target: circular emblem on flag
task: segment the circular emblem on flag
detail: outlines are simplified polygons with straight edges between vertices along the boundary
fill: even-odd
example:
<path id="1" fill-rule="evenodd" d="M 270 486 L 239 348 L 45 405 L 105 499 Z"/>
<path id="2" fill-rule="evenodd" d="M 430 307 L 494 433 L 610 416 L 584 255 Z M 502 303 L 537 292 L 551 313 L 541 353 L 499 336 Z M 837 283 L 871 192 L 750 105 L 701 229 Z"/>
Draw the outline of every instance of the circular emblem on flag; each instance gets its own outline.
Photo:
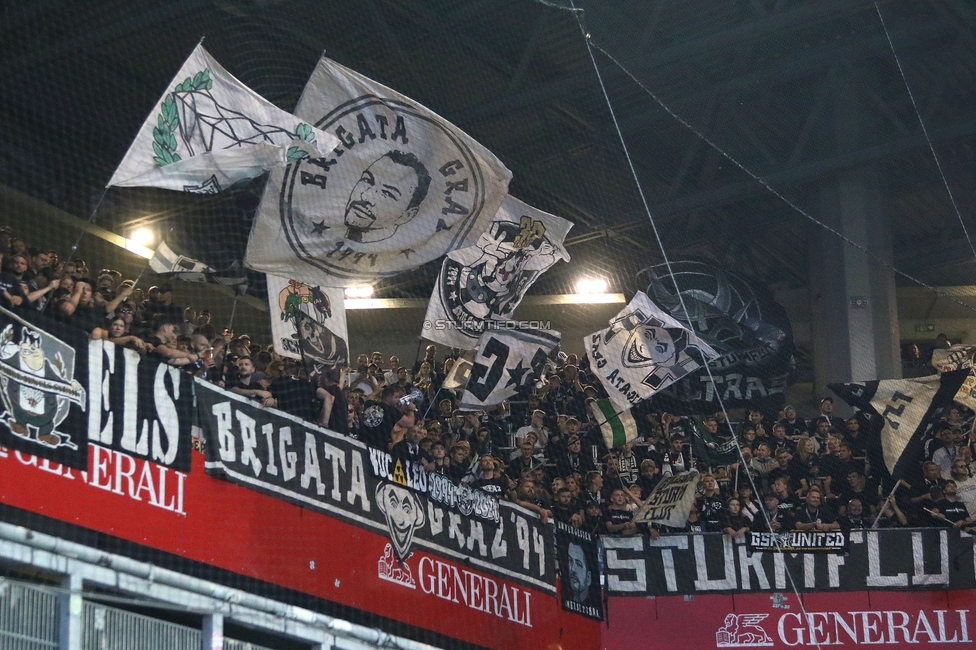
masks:
<path id="1" fill-rule="evenodd" d="M 381 406 L 377 405 L 371 405 L 364 411 L 363 420 L 364 425 L 370 428 L 374 428 L 378 426 L 383 422 L 385 414 Z"/>
<path id="2" fill-rule="evenodd" d="M 300 259 L 332 275 L 350 279 L 388 276 L 416 267 L 458 246 L 469 234 L 485 205 L 486 185 L 481 160 L 450 126 L 408 103 L 365 94 L 344 103 L 322 117 L 314 126 L 337 136 L 342 144 L 321 158 L 299 160 L 287 168 L 280 196 L 281 223 L 290 245 Z"/>

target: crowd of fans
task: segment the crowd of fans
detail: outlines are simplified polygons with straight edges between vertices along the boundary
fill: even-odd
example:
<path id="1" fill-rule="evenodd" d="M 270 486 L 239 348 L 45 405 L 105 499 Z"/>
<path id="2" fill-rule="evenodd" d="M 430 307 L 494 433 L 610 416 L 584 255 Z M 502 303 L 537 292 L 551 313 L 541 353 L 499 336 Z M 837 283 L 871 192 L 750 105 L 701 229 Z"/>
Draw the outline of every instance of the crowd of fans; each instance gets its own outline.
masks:
<path id="1" fill-rule="evenodd" d="M 515 502 L 539 514 L 600 535 L 655 535 L 685 531 L 721 532 L 740 539 L 749 531 L 826 530 L 910 526 L 972 527 L 976 511 L 973 412 L 954 406 L 927 438 L 920 478 L 885 494 L 869 463 L 863 413 L 844 420 L 834 416 L 832 398 L 825 398 L 808 422 L 789 406 L 776 413 L 748 410 L 732 423 L 721 412 L 697 418 L 698 422 L 649 408 L 635 409 L 639 436 L 634 442 L 609 450 L 587 402 L 606 395 L 583 356 L 554 353 L 545 375 L 510 400 L 484 412 L 459 411 L 459 390 L 442 386 L 461 352 L 455 349 L 440 356 L 434 344 L 410 367 L 379 352 L 359 355 L 354 367 L 326 370 L 311 381 L 301 360 L 280 357 L 275 351 L 229 329 L 216 330 L 207 311 L 175 306 L 170 283 L 143 290 L 110 268 L 93 273 L 82 258 L 61 260 L 56 252 L 33 248 L 8 230 L 0 229 L 0 305 L 9 309 L 38 311 L 88 332 L 93 339 L 104 339 L 160 359 L 266 406 L 276 408 L 390 452 L 400 460 L 421 462 L 427 470 Z M 670 529 L 633 522 L 635 511 L 663 477 L 694 468 L 702 472 L 697 499 L 683 528 Z M 699 426 L 718 442 L 736 439 L 742 454 L 737 462 L 710 467 L 692 454 L 693 426 Z"/>

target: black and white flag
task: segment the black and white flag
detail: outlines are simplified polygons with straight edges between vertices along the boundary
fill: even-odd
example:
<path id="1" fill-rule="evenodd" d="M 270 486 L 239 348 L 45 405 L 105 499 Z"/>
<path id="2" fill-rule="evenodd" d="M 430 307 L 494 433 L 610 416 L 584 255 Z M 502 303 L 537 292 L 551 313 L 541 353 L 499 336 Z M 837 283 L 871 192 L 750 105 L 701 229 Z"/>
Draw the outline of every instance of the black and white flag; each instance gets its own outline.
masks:
<path id="1" fill-rule="evenodd" d="M 471 360 L 463 356 L 455 360 L 454 364 L 442 383 L 442 389 L 449 390 L 462 389 L 467 383 L 474 365 Z M 472 353 L 466 353 L 469 357 Z"/>
<path id="2" fill-rule="evenodd" d="M 466 387 L 460 402 L 461 409 L 481 410 L 514 396 L 522 385 L 530 385 L 543 377 L 550 353 L 561 341 L 561 334 L 555 331 L 534 329 L 528 330 L 490 331 L 482 334 Z"/>
<path id="3" fill-rule="evenodd" d="M 557 556 L 561 580 L 561 588 L 560 595 L 563 609 L 597 620 L 603 620 L 603 614 L 597 544 L 595 536 L 587 532 L 557 521 L 555 527 Z"/>
<path id="4" fill-rule="evenodd" d="M 449 346 L 464 349 L 474 349 L 489 320 L 509 320 L 528 289 L 538 277 L 561 259 L 568 262 L 571 258 L 562 244 L 573 223 L 533 208 L 509 195 L 475 245 L 451 252 L 446 257 L 429 303 L 425 320 L 433 325 L 423 336 L 429 340 Z"/>
<path id="5" fill-rule="evenodd" d="M 621 410 L 630 408 L 698 369 L 719 354 L 691 331 L 660 309 L 642 292 L 638 292 L 630 303 L 611 320 L 608 328 L 594 333 L 584 340 L 591 367 L 603 384 L 612 402 Z"/>
<path id="6" fill-rule="evenodd" d="M 282 277 L 299 277 L 311 283 L 332 286 L 354 286 L 416 268 L 455 249 L 474 244 L 505 199 L 511 172 L 487 149 L 457 128 L 419 103 L 324 57 L 315 69 L 296 108 L 296 113 L 342 142 L 323 157 L 301 160 L 272 174 L 255 218 L 248 246 L 247 266 Z"/>
<path id="7" fill-rule="evenodd" d="M 198 45 L 177 73 L 138 132 L 132 144 L 107 185 L 155 187 L 200 194 L 216 194 L 237 182 L 258 177 L 271 168 L 283 166 L 295 160 L 329 151 L 338 144 L 336 137 L 314 128 L 301 119 L 278 108 L 258 95 L 222 68 L 202 46 Z"/>
<path id="8" fill-rule="evenodd" d="M 300 281 L 266 275 L 272 336 L 275 350 L 279 355 L 296 359 L 303 358 L 314 366 L 307 368 L 311 373 L 315 365 L 322 367 L 340 367 L 349 364 L 348 335 L 344 303 L 344 294 L 341 288 L 312 286 Z"/>
<path id="9" fill-rule="evenodd" d="M 245 272 L 236 260 L 230 267 L 219 271 L 202 261 L 191 258 L 177 252 L 164 241 L 159 244 L 149 262 L 149 267 L 153 272 L 186 282 L 202 282 L 222 285 L 232 288 L 239 294 L 243 293 L 247 287 L 248 280 Z"/>
<path id="10" fill-rule="evenodd" d="M 878 380 L 860 383 L 830 384 L 829 388 L 852 407 L 876 414 L 884 420 L 880 435 L 885 466 L 893 477 L 900 477 L 922 459 L 925 432 L 938 418 L 942 409 L 950 405 L 969 373 L 968 368 L 916 379 Z"/>

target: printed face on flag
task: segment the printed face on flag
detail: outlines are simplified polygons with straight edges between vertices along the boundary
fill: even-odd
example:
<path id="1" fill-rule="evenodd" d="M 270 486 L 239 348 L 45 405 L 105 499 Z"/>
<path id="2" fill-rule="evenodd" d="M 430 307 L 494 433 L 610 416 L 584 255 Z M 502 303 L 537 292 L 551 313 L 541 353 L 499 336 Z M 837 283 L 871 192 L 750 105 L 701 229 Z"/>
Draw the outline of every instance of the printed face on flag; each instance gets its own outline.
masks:
<path id="1" fill-rule="evenodd" d="M 425 337 L 439 343 L 463 349 L 474 349 L 489 320 L 508 320 L 533 282 L 561 259 L 569 262 L 570 257 L 562 244 L 573 224 L 566 220 L 536 209 L 512 197 L 508 197 L 476 244 L 450 253 L 445 259 L 428 307 L 425 319 L 430 322 L 451 322 L 454 326 L 425 332 Z"/>
<path id="2" fill-rule="evenodd" d="M 482 231 L 505 197 L 510 173 L 487 149 L 418 103 L 325 58 L 313 72 L 295 112 L 322 130 L 337 137 L 340 144 L 321 157 L 301 159 L 286 169 L 273 173 L 261 204 L 249 244 L 247 259 L 250 267 L 277 275 L 299 276 L 329 286 L 349 286 L 414 268 L 467 244 Z"/>

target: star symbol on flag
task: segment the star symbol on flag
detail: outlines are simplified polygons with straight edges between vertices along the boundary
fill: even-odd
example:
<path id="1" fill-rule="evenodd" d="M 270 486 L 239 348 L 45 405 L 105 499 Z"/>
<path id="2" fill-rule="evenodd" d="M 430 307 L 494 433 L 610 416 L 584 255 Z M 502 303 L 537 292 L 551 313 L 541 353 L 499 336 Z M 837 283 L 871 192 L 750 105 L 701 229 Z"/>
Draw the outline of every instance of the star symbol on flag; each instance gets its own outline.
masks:
<path id="1" fill-rule="evenodd" d="M 408 249 L 401 250 L 399 254 L 403 254 L 408 260 L 410 255 L 410 254 L 415 252 L 416 251 L 410 248 L 406 248 Z"/>
<path id="2" fill-rule="evenodd" d="M 449 295 L 449 300 L 453 301 L 457 300 L 458 296 L 457 292 L 453 291 L 451 291 Z"/>
<path id="3" fill-rule="evenodd" d="M 531 368 L 523 367 L 523 359 L 520 359 L 516 367 L 506 369 L 511 379 L 506 383 L 506 388 L 513 386 L 522 386 L 524 375 L 531 370 L 529 369 Z"/>
<path id="4" fill-rule="evenodd" d="M 329 229 L 329 227 L 324 225 L 324 220 L 319 222 L 313 222 L 313 227 L 311 233 L 313 235 L 320 235 L 324 233 L 324 231 Z"/>

